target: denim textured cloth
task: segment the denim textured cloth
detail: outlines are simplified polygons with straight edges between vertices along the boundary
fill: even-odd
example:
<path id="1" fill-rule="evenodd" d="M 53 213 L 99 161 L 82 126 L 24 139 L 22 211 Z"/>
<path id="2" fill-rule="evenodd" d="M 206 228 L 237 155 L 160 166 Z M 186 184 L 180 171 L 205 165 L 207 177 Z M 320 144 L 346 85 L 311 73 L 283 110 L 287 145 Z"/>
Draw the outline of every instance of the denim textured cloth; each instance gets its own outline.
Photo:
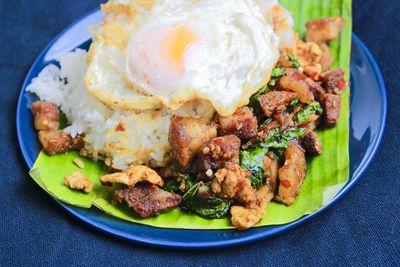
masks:
<path id="1" fill-rule="evenodd" d="M 381 66 L 388 90 L 388 121 L 382 144 L 373 162 L 355 187 L 335 205 L 322 214 L 297 228 L 273 238 L 238 247 L 205 251 L 178 251 L 145 247 L 109 236 L 87 226 L 64 211 L 28 177 L 28 170 L 19 151 L 15 127 L 15 113 L 18 96 L 24 77 L 35 58 L 51 39 L 72 22 L 97 6 L 100 1 L 92 0 L 63 0 L 9 1 L 1 0 L 0 5 L 0 130 L 0 187 L 2 191 L 0 205 L 0 266 L 61 266 L 84 265 L 107 266 L 167 266 L 172 265 L 227 266 L 298 266 L 302 265 L 311 266 L 391 266 L 400 265 L 400 214 L 400 157 L 396 153 L 400 148 L 400 27 L 400 0 L 376 1 L 354 0 L 354 30 L 372 51 Z"/>

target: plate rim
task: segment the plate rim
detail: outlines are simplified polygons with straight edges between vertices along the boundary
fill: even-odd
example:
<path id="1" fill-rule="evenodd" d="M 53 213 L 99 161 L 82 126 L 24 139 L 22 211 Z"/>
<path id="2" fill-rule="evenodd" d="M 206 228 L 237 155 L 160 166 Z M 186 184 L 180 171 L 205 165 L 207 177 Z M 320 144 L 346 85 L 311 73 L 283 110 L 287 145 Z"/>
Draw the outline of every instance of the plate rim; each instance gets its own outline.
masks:
<path id="1" fill-rule="evenodd" d="M 382 96 L 382 105 L 383 111 L 380 118 L 381 123 L 375 143 L 372 144 L 372 149 L 363 157 L 364 163 L 358 167 L 351 178 L 327 205 L 322 207 L 313 213 L 302 217 L 295 221 L 287 224 L 273 226 L 265 232 L 256 233 L 253 235 L 232 239 L 220 241 L 202 242 L 184 242 L 160 240 L 155 240 L 141 237 L 137 235 L 133 238 L 128 236 L 122 232 L 104 224 L 100 224 L 78 213 L 75 208 L 59 201 L 50 196 L 56 203 L 69 213 L 89 225 L 104 233 L 133 242 L 155 247 L 159 247 L 181 249 L 201 249 L 221 247 L 226 247 L 254 242 L 259 240 L 264 239 L 286 232 L 310 220 L 331 207 L 340 199 L 353 188 L 355 184 L 365 172 L 374 158 L 382 141 L 386 124 L 387 114 L 387 95 L 385 83 L 382 73 L 376 60 L 371 52 L 357 34 L 353 32 L 352 37 L 353 42 L 357 43 L 365 53 L 368 60 L 371 65 L 375 75 L 379 84 L 379 90 Z M 30 82 L 29 78 L 32 74 L 36 65 L 40 62 L 44 55 L 54 43 L 70 29 L 87 17 L 101 10 L 97 8 L 85 14 L 73 22 L 62 31 L 54 37 L 35 59 L 26 75 L 18 97 L 16 117 L 16 127 L 19 147 L 26 164 L 29 169 L 34 165 L 27 152 L 23 142 L 21 125 L 22 99 L 24 97 L 25 89 Z M 161 231 L 165 230 L 170 231 L 184 231 L 190 229 L 173 229 L 157 228 Z M 219 231 L 217 230 L 197 230 L 200 231 Z M 223 231 L 237 231 L 233 229 Z M 189 231 L 196 231 L 193 228 Z M 143 225 L 143 227 L 152 227 L 148 226 Z"/>

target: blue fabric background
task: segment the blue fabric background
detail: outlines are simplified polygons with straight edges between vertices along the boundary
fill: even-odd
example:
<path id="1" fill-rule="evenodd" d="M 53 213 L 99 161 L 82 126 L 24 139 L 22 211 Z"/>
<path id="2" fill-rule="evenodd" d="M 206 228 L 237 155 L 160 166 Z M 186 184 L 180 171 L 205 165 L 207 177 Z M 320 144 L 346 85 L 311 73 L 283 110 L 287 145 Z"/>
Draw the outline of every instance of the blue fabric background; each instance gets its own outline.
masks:
<path id="1" fill-rule="evenodd" d="M 99 0 L 62 0 L 10 1 L 0 0 L 0 140 L 0 187 L 2 191 L 0 205 L 0 266 L 50 265 L 55 266 L 72 265 L 125 266 L 165 265 L 236 266 L 245 265 L 249 266 L 272 265 L 286 266 L 303 265 L 325 266 L 342 265 L 374 265 L 391 266 L 400 265 L 400 233 L 399 229 L 400 197 L 400 157 L 397 153 L 400 149 L 400 63 L 399 45 L 400 41 L 400 0 L 373 1 L 354 0 L 354 30 L 373 52 L 381 66 L 387 85 L 389 105 L 387 127 L 379 152 L 369 168 L 352 191 L 326 212 L 300 227 L 273 238 L 244 246 L 210 251 L 177 251 L 150 248 L 119 240 L 91 228 L 69 215 L 61 208 L 30 179 L 18 147 L 15 126 L 15 113 L 18 94 L 24 78 L 35 58 L 51 39 L 72 22 L 97 6 Z"/>

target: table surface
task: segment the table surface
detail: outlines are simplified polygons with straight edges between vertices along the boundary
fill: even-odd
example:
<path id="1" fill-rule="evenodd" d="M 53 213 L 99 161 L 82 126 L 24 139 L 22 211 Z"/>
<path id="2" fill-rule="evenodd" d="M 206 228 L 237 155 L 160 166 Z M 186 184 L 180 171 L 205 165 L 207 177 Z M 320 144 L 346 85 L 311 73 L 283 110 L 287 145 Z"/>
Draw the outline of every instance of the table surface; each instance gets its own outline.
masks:
<path id="1" fill-rule="evenodd" d="M 400 265 L 400 235 L 399 226 L 400 198 L 398 192 L 400 188 L 400 157 L 394 153 L 400 149 L 400 90 L 400 52 L 396 45 L 400 44 L 400 15 L 400 1 L 394 0 L 379 1 L 365 0 L 354 0 L 354 30 L 372 51 L 380 65 L 385 78 L 388 94 L 388 112 L 387 125 L 381 146 L 373 162 L 355 187 L 335 205 L 316 218 L 290 231 L 270 239 L 238 247 L 208 251 L 178 251 L 145 247 L 117 239 L 91 228 L 65 212 L 29 178 L 28 171 L 19 150 L 15 124 L 15 114 L 18 95 L 25 75 L 38 54 L 52 38 L 72 22 L 97 6 L 100 0 L 61 0 L 57 1 L 43 0 L 30 1 L 18 0 L 14 1 L 0 1 L 0 106 L 2 110 L 0 121 L 0 188 L 5 189 L 0 198 L 0 266 L 50 265 L 54 266 L 71 265 L 120 265 L 127 264 L 136 266 L 149 265 L 187 265 L 193 263 L 202 266 L 246 265 L 250 266 L 275 265 L 291 266 L 296 265 L 374 265 L 391 266 Z"/>

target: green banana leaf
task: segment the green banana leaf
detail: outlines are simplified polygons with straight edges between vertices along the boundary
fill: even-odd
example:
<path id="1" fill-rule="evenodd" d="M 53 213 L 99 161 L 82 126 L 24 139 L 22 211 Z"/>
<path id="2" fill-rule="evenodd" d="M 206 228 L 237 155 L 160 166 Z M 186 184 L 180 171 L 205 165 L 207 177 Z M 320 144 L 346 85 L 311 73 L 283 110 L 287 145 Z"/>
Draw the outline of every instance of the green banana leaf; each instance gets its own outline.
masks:
<path id="1" fill-rule="evenodd" d="M 85 167 L 80 169 L 72 163 L 74 158 L 79 157 L 78 153 L 73 152 L 49 157 L 45 153 L 41 152 L 30 173 L 31 177 L 45 190 L 57 199 L 72 205 L 87 208 L 94 206 L 115 217 L 132 222 L 153 226 L 167 228 L 196 229 L 224 229 L 233 228 L 228 219 L 207 220 L 195 215 L 185 213 L 177 208 L 153 218 L 143 219 L 136 216 L 133 211 L 126 206 L 115 202 L 111 196 L 113 188 L 103 187 L 98 183 L 98 177 L 106 172 L 103 164 L 84 159 Z M 314 212 L 331 201 L 348 180 L 349 176 L 349 156 L 348 152 L 349 132 L 349 88 L 346 88 L 342 95 L 342 105 L 339 125 L 335 128 L 317 132 L 324 145 L 324 151 L 322 155 L 313 159 L 308 162 L 308 172 L 301 192 L 294 204 L 288 207 L 277 203 L 272 203 L 268 206 L 266 215 L 256 226 L 274 225 L 289 223 L 303 216 Z M 309 19 L 340 15 L 346 19 L 346 24 L 338 40 L 329 44 L 334 58 L 334 67 L 340 67 L 344 69 L 348 78 L 349 72 L 352 22 L 351 15 L 351 0 L 280 0 L 291 11 L 296 23 L 296 30 L 303 37 L 305 30 L 305 24 Z M 94 184 L 93 191 L 89 193 L 85 193 L 68 189 L 63 183 L 63 177 L 78 170 L 87 175 Z"/>

